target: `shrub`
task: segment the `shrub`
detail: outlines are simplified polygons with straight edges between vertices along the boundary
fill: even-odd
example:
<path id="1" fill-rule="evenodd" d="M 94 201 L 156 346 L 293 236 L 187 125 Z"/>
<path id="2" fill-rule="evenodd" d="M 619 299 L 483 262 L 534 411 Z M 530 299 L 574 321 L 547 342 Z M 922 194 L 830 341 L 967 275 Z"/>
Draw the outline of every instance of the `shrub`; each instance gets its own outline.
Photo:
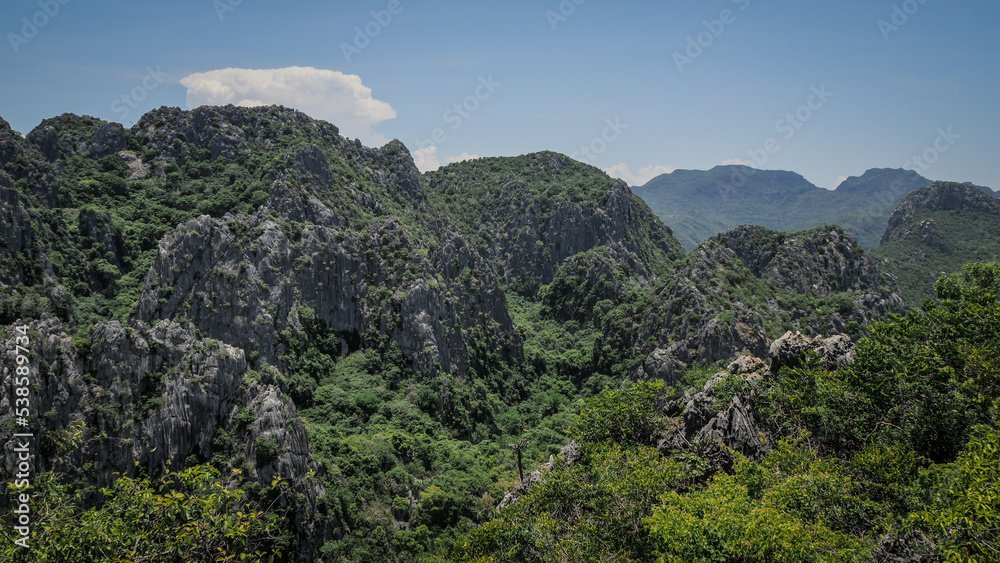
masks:
<path id="1" fill-rule="evenodd" d="M 254 443 L 254 447 L 256 458 L 258 465 L 262 465 L 270 463 L 278 458 L 282 449 L 276 440 L 260 434 L 256 439 Z"/>

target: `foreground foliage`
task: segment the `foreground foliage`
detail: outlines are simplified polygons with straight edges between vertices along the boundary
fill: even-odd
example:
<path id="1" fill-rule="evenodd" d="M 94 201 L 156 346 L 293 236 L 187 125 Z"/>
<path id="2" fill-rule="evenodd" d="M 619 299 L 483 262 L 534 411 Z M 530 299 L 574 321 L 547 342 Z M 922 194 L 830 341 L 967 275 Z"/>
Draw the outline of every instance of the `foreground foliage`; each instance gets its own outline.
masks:
<path id="1" fill-rule="evenodd" d="M 962 273 L 944 277 L 937 284 L 938 301 L 869 328 L 871 335 L 859 343 L 854 364 L 833 372 L 815 359 L 735 392 L 753 394 L 776 442 L 770 453 L 754 461 L 735 453 L 732 468 L 724 472 L 692 452 L 660 451 L 652 447 L 658 433 L 674 424 L 659 407 L 671 391 L 651 382 L 607 391 L 585 403 L 574 432 L 582 456 L 571 464 L 559 460 L 528 493 L 459 542 L 458 553 L 465 561 L 768 561 L 862 561 L 919 554 L 947 561 L 989 562 L 1000 559 L 1000 362 L 1000 264 L 970 264 Z"/>
<path id="2" fill-rule="evenodd" d="M 13 531 L 6 527 L 0 550 L 8 562 L 58 562 L 131 561 L 160 562 L 193 560 L 204 561 L 280 561 L 282 533 L 281 519 L 274 510 L 258 508 L 243 489 L 232 487 L 220 480 L 218 472 L 209 465 L 191 467 L 179 473 L 168 472 L 155 482 L 142 478 L 121 477 L 109 488 L 102 490 L 106 502 L 98 508 L 82 509 L 80 499 L 71 494 L 67 487 L 58 484 L 56 475 L 49 473 L 39 476 L 32 506 L 34 522 L 28 550 L 13 544 Z M 273 492 L 280 497 L 284 484 L 276 480 L 272 485 Z"/>

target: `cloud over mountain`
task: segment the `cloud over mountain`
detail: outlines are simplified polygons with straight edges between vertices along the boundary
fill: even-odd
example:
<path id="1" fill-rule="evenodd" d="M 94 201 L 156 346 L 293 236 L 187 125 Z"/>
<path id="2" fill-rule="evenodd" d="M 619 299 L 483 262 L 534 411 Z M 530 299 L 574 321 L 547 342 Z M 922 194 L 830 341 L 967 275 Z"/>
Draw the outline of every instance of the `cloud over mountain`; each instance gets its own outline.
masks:
<path id="1" fill-rule="evenodd" d="M 620 163 L 604 170 L 609 176 L 623 180 L 630 186 L 641 186 L 648 182 L 653 178 L 660 175 L 672 172 L 676 168 L 662 165 L 655 165 L 645 166 L 639 169 L 637 173 L 633 173 L 628 165 L 624 163 Z"/>
<path id="2" fill-rule="evenodd" d="M 371 89 L 363 84 L 360 76 L 332 70 L 307 67 L 287 67 L 274 69 L 252 69 L 228 68 L 192 74 L 181 79 L 180 83 L 187 88 L 186 105 L 191 109 L 204 105 L 225 105 L 254 106 L 276 104 L 295 108 L 315 117 L 336 124 L 346 136 L 357 137 L 369 145 L 382 145 L 387 139 L 373 129 L 376 124 L 396 117 L 396 112 L 389 103 L 373 98 Z"/>

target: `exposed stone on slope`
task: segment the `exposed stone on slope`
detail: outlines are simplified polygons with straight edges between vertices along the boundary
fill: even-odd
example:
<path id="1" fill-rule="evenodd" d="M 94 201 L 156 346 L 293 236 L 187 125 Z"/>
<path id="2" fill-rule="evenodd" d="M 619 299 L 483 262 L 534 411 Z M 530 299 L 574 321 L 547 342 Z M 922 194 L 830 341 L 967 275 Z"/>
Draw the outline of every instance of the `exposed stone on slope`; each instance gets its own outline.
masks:
<path id="1" fill-rule="evenodd" d="M 732 374 L 748 374 L 762 371 L 767 367 L 764 361 L 754 355 L 743 354 L 727 366 L 727 370 Z"/>
<path id="2" fill-rule="evenodd" d="M 372 171 L 372 178 L 378 185 L 389 186 L 400 191 L 411 204 L 416 204 L 425 200 L 424 185 L 421 179 L 420 173 L 408 149 L 396 139 L 376 151 L 384 167 L 377 171 Z"/>
<path id="3" fill-rule="evenodd" d="M 158 151 L 164 151 L 166 158 L 183 160 L 190 152 L 188 145 L 209 150 L 213 159 L 223 156 L 231 160 L 248 150 L 251 144 L 261 138 L 274 137 L 281 133 L 280 128 L 287 126 L 316 140 L 333 141 L 340 139 L 339 129 L 332 124 L 314 119 L 301 112 L 292 109 L 273 107 L 243 108 L 232 105 L 222 106 L 204 106 L 188 111 L 173 107 L 164 107 L 145 113 L 130 131 Z M 175 139 L 181 139 L 180 147 L 175 147 Z"/>
<path id="4" fill-rule="evenodd" d="M 916 221 L 916 215 L 922 211 L 945 211 L 966 209 L 1000 214 L 1000 201 L 988 195 L 980 189 L 964 184 L 952 182 L 935 182 L 930 185 L 914 192 L 903 199 L 890 217 L 888 226 L 880 241 L 881 245 L 911 236 L 924 236 L 922 230 L 912 230 L 911 225 Z"/>
<path id="5" fill-rule="evenodd" d="M 122 270 L 123 265 L 120 259 L 122 255 L 120 238 L 116 236 L 112 227 L 110 214 L 85 209 L 78 215 L 79 232 L 82 237 L 91 240 L 99 245 L 98 256 L 107 260 Z"/>
<path id="6" fill-rule="evenodd" d="M 551 455 L 549 460 L 539 468 L 530 472 L 524 476 L 523 481 L 514 489 L 507 492 L 501 502 L 497 505 L 496 510 L 499 511 L 508 506 L 517 503 L 524 496 L 528 494 L 535 485 L 544 482 L 547 473 L 552 470 L 555 465 L 555 458 Z M 579 444 L 573 440 L 561 448 L 559 455 L 560 461 L 566 465 L 572 464 L 580 460 Z"/>
<path id="7" fill-rule="evenodd" d="M 685 451 L 693 448 L 709 454 L 709 458 L 729 457 L 724 451 L 719 450 L 719 444 L 739 452 L 753 459 L 760 457 L 770 449 L 769 436 L 757 415 L 753 401 L 755 383 L 768 374 L 763 368 L 764 362 L 755 356 L 743 355 L 731 364 L 728 371 L 718 373 L 708 380 L 702 390 L 667 402 L 664 408 L 666 415 L 680 418 L 681 425 L 667 432 L 660 440 L 657 447 L 663 451 Z M 728 378 L 737 378 L 742 384 L 741 391 L 726 399 L 718 389 L 718 384 Z M 725 400 L 724 406 L 718 407 L 719 400 Z M 751 368 L 755 371 L 745 371 Z"/>
<path id="8" fill-rule="evenodd" d="M 635 379 L 656 379 L 664 381 L 668 385 L 673 385 L 678 382 L 683 374 L 684 364 L 678 361 L 666 350 L 656 349 L 646 357 L 645 361 L 635 374 Z"/>
<path id="9" fill-rule="evenodd" d="M 147 321 L 189 316 L 205 334 L 244 349 L 257 351 L 261 359 L 280 366 L 279 330 L 294 323 L 298 305 L 310 306 L 331 331 L 362 336 L 372 329 L 391 335 L 417 371 L 433 375 L 442 368 L 463 377 L 467 366 L 462 332 L 480 324 L 493 328 L 505 358 L 521 357 L 520 346 L 505 308 L 502 293 L 487 265 L 458 238 L 447 243 L 438 254 L 424 256 L 408 231 L 391 218 L 374 224 L 362 234 L 309 224 L 296 231 L 259 215 L 254 218 L 230 218 L 226 223 L 204 216 L 187 223 L 162 241 L 137 310 L 137 318 Z"/>
<path id="10" fill-rule="evenodd" d="M 949 272 L 957 271 L 970 262 L 991 262 L 1000 259 L 1000 202 L 993 197 L 993 193 L 974 186 L 949 182 L 936 182 L 910 194 L 896 208 L 881 239 L 882 245 L 872 252 L 882 260 L 881 267 L 898 278 L 901 294 L 909 306 L 916 307 L 937 296 L 934 287 L 937 279 Z"/>
<path id="11" fill-rule="evenodd" d="M 36 146 L 43 156 L 50 162 L 54 162 L 60 158 L 59 143 L 59 137 L 55 128 L 50 125 L 45 126 L 40 126 L 29 133 L 26 137 L 26 141 Z"/>
<path id="12" fill-rule="evenodd" d="M 766 338 L 759 315 L 752 311 L 748 311 L 723 322 L 719 317 L 713 318 L 699 328 L 695 340 L 697 344 L 692 357 L 693 361 L 714 361 L 727 358 L 736 353 L 760 354 L 766 342 Z"/>
<path id="13" fill-rule="evenodd" d="M 762 357 L 768 355 L 766 327 L 785 324 L 817 333 L 844 332 L 849 325 L 860 326 L 902 308 L 902 301 L 893 291 L 893 281 L 879 273 L 875 263 L 844 230 L 834 227 L 793 234 L 776 233 L 760 227 L 745 226 L 718 236 L 699 246 L 657 291 L 655 306 L 638 329 L 637 341 L 646 357 L 657 349 L 667 350 L 679 363 L 727 360 L 744 353 Z M 804 295 L 814 302 L 836 298 L 837 310 L 823 314 L 815 307 L 805 310 L 778 304 L 778 299 L 786 299 L 790 295 Z"/>
<path id="14" fill-rule="evenodd" d="M 623 182 L 607 178 L 602 172 L 550 151 L 512 158 L 491 158 L 448 166 L 429 176 L 429 189 L 471 204 L 460 210 L 467 221 L 465 236 L 483 238 L 482 254 L 496 267 L 498 275 L 507 286 L 529 294 L 540 285 L 550 283 L 565 259 L 597 247 L 615 247 L 630 253 L 650 271 L 655 272 L 683 255 L 683 251 L 667 226 L 660 222 Z M 568 193 L 575 187 L 563 178 L 592 184 L 594 198 L 576 202 Z M 552 190 L 551 183 L 566 182 L 559 191 Z"/>
<path id="15" fill-rule="evenodd" d="M 812 338 L 803 335 L 799 332 L 793 333 L 789 331 L 770 344 L 770 350 L 771 364 L 770 371 L 776 373 L 783 367 L 795 368 L 801 366 L 808 352 L 814 352 L 825 362 L 828 369 L 836 369 L 845 366 L 854 360 L 854 345 L 849 336 L 841 334 L 832 336 L 825 339 L 819 336 Z"/>
<path id="16" fill-rule="evenodd" d="M 885 283 L 874 262 L 848 232 L 838 227 L 834 227 L 794 234 L 774 233 L 762 227 L 748 225 L 739 227 L 713 238 L 723 246 L 733 251 L 747 269 L 773 286 L 789 289 L 801 293 L 810 292 L 826 296 L 839 292 L 867 291 Z"/>
<path id="17" fill-rule="evenodd" d="M 524 495 L 528 494 L 535 485 L 544 481 L 542 470 L 534 470 L 525 475 L 524 479 L 520 483 L 517 488 L 507 492 L 501 502 L 497 505 L 496 510 L 498 511 L 503 509 L 510 505 L 517 503 Z"/>
<path id="18" fill-rule="evenodd" d="M 679 418 L 680 425 L 663 436 L 657 446 L 664 451 L 685 451 L 694 448 L 710 457 L 725 460 L 729 455 L 719 448 L 720 444 L 754 459 L 766 454 L 771 448 L 770 437 L 755 410 L 754 402 L 761 380 L 775 376 L 782 367 L 800 367 L 810 352 L 815 354 L 832 370 L 847 367 L 854 359 L 854 345 L 847 335 L 840 334 L 825 338 L 809 338 L 801 334 L 789 332 L 770 344 L 766 359 L 746 354 L 741 355 L 728 366 L 726 371 L 717 373 L 706 382 L 703 388 L 668 402 L 664 408 L 665 414 Z"/>
<path id="19" fill-rule="evenodd" d="M 124 127 L 118 123 L 104 123 L 93 135 L 91 139 L 90 150 L 90 154 L 92 158 L 99 158 L 117 153 L 125 149 L 127 144 L 127 140 Z"/>
<path id="20" fill-rule="evenodd" d="M 246 381 L 247 366 L 243 351 L 227 344 L 195 337 L 195 327 L 166 320 L 151 327 L 141 324 L 126 327 L 115 321 L 94 326 L 90 344 L 79 354 L 59 321 L 49 316 L 30 323 L 31 347 L 38 355 L 33 360 L 38 372 L 31 383 L 39 385 L 33 410 L 39 416 L 34 431 L 41 454 L 33 457 L 33 473 L 55 469 L 96 487 L 109 485 L 118 473 L 133 475 L 139 466 L 155 473 L 169 460 L 181 465 L 190 455 L 204 462 L 219 451 L 214 440 L 224 428 L 241 447 L 253 473 L 246 476 L 268 482 L 276 474 L 300 484 L 310 469 L 306 432 L 292 404 L 274 387 Z M 2 412 L 10 413 L 13 379 L 14 328 L 5 327 L 2 378 L 6 391 L 0 401 Z M 254 463 L 254 445 L 260 436 L 275 439 L 281 446 L 279 455 L 265 464 Z M 251 407 L 254 421 L 245 431 L 234 427 L 233 419 L 239 409 Z M 6 445 L 2 466 L 9 472 L 16 466 L 9 432 L 0 437 Z M 313 503 L 324 491 L 314 482 L 306 485 Z M 0 504 L 10 501 L 5 495 Z"/>
<path id="21" fill-rule="evenodd" d="M 146 178 L 149 172 L 149 168 L 133 151 L 123 150 L 117 153 L 122 162 L 128 170 L 130 179 L 141 179 Z"/>
<path id="22" fill-rule="evenodd" d="M 900 235 L 900 239 L 905 239 L 913 237 L 917 237 L 926 246 L 932 248 L 945 255 L 953 255 L 954 249 L 933 219 L 928 219 L 921 222 L 914 227 L 908 229 Z"/>
<path id="23" fill-rule="evenodd" d="M 23 141 L 22 137 L 17 133 L 11 129 L 9 123 L 0 117 L 0 167 L 8 163 L 13 161 L 24 152 Z"/>
<path id="24" fill-rule="evenodd" d="M 0 285 L 18 285 L 24 283 L 25 273 L 23 267 L 11 268 L 2 264 L 9 264 L 13 257 L 21 252 L 32 248 L 32 243 L 35 237 L 30 222 L 30 217 L 27 211 L 21 204 L 18 192 L 13 189 L 9 176 L 0 171 L 0 242 Z"/>

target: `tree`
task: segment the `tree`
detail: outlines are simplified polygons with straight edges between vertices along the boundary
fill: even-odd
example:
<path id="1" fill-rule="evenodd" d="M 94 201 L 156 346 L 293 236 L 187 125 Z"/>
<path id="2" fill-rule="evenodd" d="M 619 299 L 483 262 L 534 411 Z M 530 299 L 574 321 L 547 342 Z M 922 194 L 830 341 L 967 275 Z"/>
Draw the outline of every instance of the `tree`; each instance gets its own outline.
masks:
<path id="1" fill-rule="evenodd" d="M 940 278 L 937 284 L 938 301 L 927 301 L 921 308 L 869 326 L 870 335 L 858 343 L 856 359 L 850 367 L 832 373 L 816 362 L 801 369 L 783 371 L 762 402 L 762 412 L 777 431 L 793 436 L 806 428 L 826 450 L 850 455 L 874 441 L 889 446 L 900 444 L 937 463 L 951 463 L 964 448 L 974 425 L 988 423 L 991 404 L 1000 396 L 1000 303 L 997 298 L 1000 281 L 1000 264 L 967 264 L 962 273 Z"/>
<path id="2" fill-rule="evenodd" d="M 939 549 L 948 561 L 984 563 L 1000 559 L 1000 434 L 995 427 L 982 426 L 976 429 L 964 452 L 955 463 L 950 465 L 943 471 L 932 506 L 927 510 L 915 512 L 910 518 L 911 522 L 924 529 L 937 539 Z"/>
<path id="3" fill-rule="evenodd" d="M 524 479 L 522 461 L 522 454 L 527 448 L 529 441 L 527 438 L 523 438 L 516 442 L 508 443 L 508 447 L 515 453 L 517 460 L 517 464 L 519 476 L 519 480 L 523 482 Z"/>

